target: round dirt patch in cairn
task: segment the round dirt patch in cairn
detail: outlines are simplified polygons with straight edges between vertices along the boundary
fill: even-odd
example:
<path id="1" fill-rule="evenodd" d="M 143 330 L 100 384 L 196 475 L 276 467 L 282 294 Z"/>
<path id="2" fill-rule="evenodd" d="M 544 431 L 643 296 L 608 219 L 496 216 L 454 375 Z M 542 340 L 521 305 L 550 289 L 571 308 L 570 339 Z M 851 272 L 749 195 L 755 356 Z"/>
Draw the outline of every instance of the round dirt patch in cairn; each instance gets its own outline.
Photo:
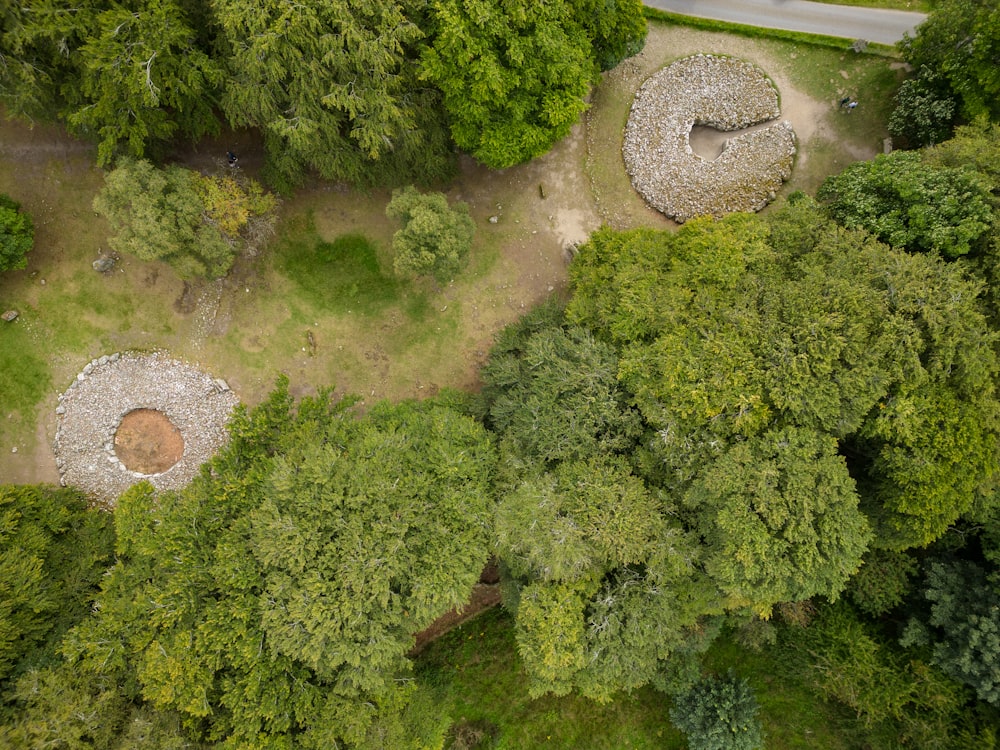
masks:
<path id="1" fill-rule="evenodd" d="M 147 475 L 159 474 L 171 468 L 182 458 L 184 449 L 184 441 L 179 430 L 163 412 L 153 409 L 142 408 L 133 410 L 124 415 L 115 433 L 114 452 L 122 464 L 131 471 Z"/>
<path id="2" fill-rule="evenodd" d="M 789 122 L 776 122 L 780 112 L 777 90 L 765 74 L 750 62 L 717 55 L 697 55 L 676 61 L 650 77 L 636 93 L 624 135 L 623 158 L 634 187 L 650 205 L 679 222 L 701 215 L 721 216 L 736 211 L 758 211 L 774 199 L 780 186 L 790 176 L 796 148 L 794 132 Z M 722 131 L 743 131 L 726 140 L 718 157 L 704 160 L 691 148 L 690 137 L 694 126 L 707 126 Z"/>
<path id="3" fill-rule="evenodd" d="M 229 437 L 225 426 L 238 400 L 225 381 L 212 377 L 199 369 L 157 353 L 128 353 L 103 356 L 87 364 L 68 389 L 59 397 L 58 418 L 54 450 L 62 484 L 81 488 L 106 508 L 113 508 L 121 492 L 141 480 L 148 480 L 158 490 L 180 489 L 196 475 L 199 469 Z"/>

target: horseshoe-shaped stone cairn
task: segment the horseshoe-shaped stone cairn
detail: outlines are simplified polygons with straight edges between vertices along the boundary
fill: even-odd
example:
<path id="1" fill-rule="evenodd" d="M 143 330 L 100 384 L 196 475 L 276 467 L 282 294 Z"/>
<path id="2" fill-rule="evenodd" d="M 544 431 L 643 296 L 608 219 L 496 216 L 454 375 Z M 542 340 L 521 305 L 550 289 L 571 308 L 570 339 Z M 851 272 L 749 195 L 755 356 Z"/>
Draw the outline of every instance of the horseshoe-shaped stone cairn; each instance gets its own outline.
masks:
<path id="1" fill-rule="evenodd" d="M 702 54 L 680 59 L 650 77 L 636 94 L 625 131 L 622 157 L 635 188 L 651 206 L 679 222 L 701 215 L 720 217 L 734 211 L 758 211 L 774 199 L 782 183 L 790 176 L 796 148 L 795 137 L 791 124 L 783 121 L 731 137 L 715 161 L 704 160 L 691 149 L 690 136 L 693 125 L 707 125 L 726 132 L 776 120 L 781 116 L 777 90 L 765 74 L 750 62 L 717 55 Z"/>

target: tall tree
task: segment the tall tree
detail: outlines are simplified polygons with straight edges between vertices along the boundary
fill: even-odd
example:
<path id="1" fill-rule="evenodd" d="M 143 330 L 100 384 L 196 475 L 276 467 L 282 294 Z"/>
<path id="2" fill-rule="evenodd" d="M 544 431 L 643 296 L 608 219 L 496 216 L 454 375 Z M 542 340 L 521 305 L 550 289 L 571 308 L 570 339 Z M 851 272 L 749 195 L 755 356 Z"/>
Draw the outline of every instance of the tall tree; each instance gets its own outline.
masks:
<path id="1" fill-rule="evenodd" d="M 588 461 L 563 461 L 553 472 L 526 477 L 505 492 L 496 510 L 497 553 L 508 569 L 508 585 L 517 595 L 507 597 L 506 604 L 515 611 L 517 642 L 533 696 L 551 692 L 563 694 L 575 689 L 592 698 L 606 702 L 618 690 L 630 690 L 654 680 L 668 665 L 674 652 L 685 650 L 698 635 L 701 616 L 719 611 L 715 593 L 694 565 L 698 554 L 693 541 L 670 517 L 670 511 L 623 462 L 595 458 Z"/>
<path id="2" fill-rule="evenodd" d="M 838 174 L 828 177 L 817 194 L 818 198 L 826 203 L 833 218 L 846 227 L 866 229 L 887 244 L 914 252 L 925 251 L 937 252 L 949 258 L 955 258 L 981 248 L 993 223 L 993 210 L 988 184 L 973 171 L 966 168 L 939 167 L 926 164 L 918 152 L 897 151 L 877 156 L 873 161 L 854 163 Z"/>
<path id="3" fill-rule="evenodd" d="M 804 600 L 820 594 L 835 599 L 858 568 L 871 537 L 868 522 L 858 508 L 858 496 L 843 457 L 838 456 L 836 439 L 805 429 L 785 428 L 736 444 L 693 484 L 683 501 L 696 512 L 698 526 L 706 543 L 706 568 L 728 597 L 730 608 L 748 605 L 766 617 L 775 602 Z"/>
<path id="4" fill-rule="evenodd" d="M 503 168 L 529 160 L 546 152 L 555 142 L 567 135 L 586 107 L 584 100 L 596 73 L 590 41 L 564 0 L 541 3 L 525 0 L 433 0 L 432 7 L 433 39 L 421 56 L 421 76 L 442 90 L 455 144 L 491 168 Z"/>
<path id="5" fill-rule="evenodd" d="M 81 104 L 68 112 L 67 123 L 75 132 L 96 137 L 98 141 L 98 165 L 107 166 L 122 152 L 134 157 L 144 157 L 152 147 L 170 142 L 178 134 L 194 140 L 219 129 L 214 104 L 224 75 L 221 66 L 195 44 L 196 32 L 190 26 L 181 8 L 172 0 L 154 0 L 131 7 L 113 6 L 99 14 L 98 27 L 79 49 Z"/>
<path id="6" fill-rule="evenodd" d="M 584 328 L 567 326 L 558 302 L 549 301 L 501 332 L 491 351 L 490 358 L 483 370 L 484 396 L 488 404 L 488 423 L 500 435 L 504 447 L 525 462 L 550 466 L 559 461 L 579 460 L 599 455 L 629 455 L 635 448 L 643 427 L 638 412 L 628 404 L 626 395 L 617 382 L 618 357 L 613 347 L 597 339 Z"/>
<path id="7" fill-rule="evenodd" d="M 363 417 L 326 394 L 302 401 L 294 412 L 284 382 L 263 406 L 235 417 L 230 444 L 184 492 L 157 497 L 142 484 L 121 498 L 116 515 L 118 562 L 105 583 L 96 617 L 75 629 L 64 650 L 90 672 L 122 676 L 154 708 L 179 712 L 196 735 L 228 747 L 408 747 L 419 729 L 401 718 L 414 687 L 406 677 L 414 634 L 449 609 L 464 603 L 486 559 L 493 455 L 486 433 L 469 418 L 435 402 L 374 405 Z"/>
<path id="8" fill-rule="evenodd" d="M 991 0 L 941 0 L 924 23 L 917 28 L 916 36 L 905 38 L 900 44 L 905 59 L 917 71 L 927 68 L 947 80 L 951 90 L 960 102 L 963 116 L 969 120 L 984 114 L 994 119 L 1000 118 L 1000 67 L 996 64 L 1000 51 L 1000 8 Z"/>
<path id="9" fill-rule="evenodd" d="M 644 45 L 647 32 L 647 28 L 642 3 L 638 0 L 569 0 L 575 20 L 584 29 L 592 44 L 592 54 L 602 71 L 610 70 L 623 60 L 640 52 Z"/>
<path id="10" fill-rule="evenodd" d="M 307 0 L 303 2 L 272 0 L 264 4 L 247 0 L 213 0 L 212 5 L 221 26 L 228 72 L 221 107 L 232 126 L 261 128 L 266 140 L 268 180 L 285 189 L 301 181 L 310 169 L 324 177 L 358 183 L 429 181 L 447 174 L 452 167 L 450 148 L 443 125 L 438 94 L 418 84 L 413 59 L 422 34 L 406 6 L 382 0 Z"/>
<path id="11" fill-rule="evenodd" d="M 106 514 L 87 509 L 86 497 L 74 489 L 29 485 L 0 485 L 0 685 L 19 673 L 54 661 L 56 645 L 66 630 L 89 614 L 91 601 L 106 567 L 111 561 L 113 541 L 111 518 Z"/>
<path id="12" fill-rule="evenodd" d="M 979 304 L 980 287 L 959 268 L 932 255 L 911 255 L 889 249 L 860 232 L 846 232 L 822 216 L 816 206 L 803 197 L 767 220 L 740 214 L 716 222 L 698 221 L 674 234 L 651 232 L 596 232 L 570 269 L 576 289 L 568 308 L 569 319 L 591 327 L 621 347 L 619 377 L 656 433 L 643 468 L 649 477 L 680 496 L 735 445 L 784 427 L 809 428 L 836 438 L 861 495 L 863 509 L 875 529 L 875 544 L 898 549 L 928 544 L 970 507 L 994 475 L 999 427 L 993 384 L 998 369 L 994 339 Z"/>

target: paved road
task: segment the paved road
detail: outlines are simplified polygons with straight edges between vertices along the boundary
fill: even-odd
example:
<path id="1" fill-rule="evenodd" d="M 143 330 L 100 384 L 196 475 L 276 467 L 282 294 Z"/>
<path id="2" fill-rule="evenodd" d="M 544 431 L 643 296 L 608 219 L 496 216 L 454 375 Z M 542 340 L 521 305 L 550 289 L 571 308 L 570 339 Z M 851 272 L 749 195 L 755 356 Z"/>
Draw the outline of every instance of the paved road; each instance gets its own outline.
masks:
<path id="1" fill-rule="evenodd" d="M 903 38 L 904 31 L 912 36 L 916 26 L 927 17 L 920 13 L 818 3 L 805 0 L 642 0 L 646 5 L 666 11 L 762 27 L 776 28 L 891 44 Z"/>

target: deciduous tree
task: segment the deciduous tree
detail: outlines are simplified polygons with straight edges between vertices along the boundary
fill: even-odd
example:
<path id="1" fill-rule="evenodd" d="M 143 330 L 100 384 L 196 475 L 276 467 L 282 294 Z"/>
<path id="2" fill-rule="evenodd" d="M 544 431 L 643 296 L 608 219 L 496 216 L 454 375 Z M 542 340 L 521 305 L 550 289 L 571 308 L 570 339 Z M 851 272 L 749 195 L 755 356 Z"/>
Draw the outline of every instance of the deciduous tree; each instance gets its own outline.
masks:
<path id="1" fill-rule="evenodd" d="M 414 634 L 449 609 L 464 603 L 486 559 L 493 455 L 485 431 L 469 418 L 434 402 L 373 405 L 363 417 L 326 394 L 300 402 L 294 413 L 285 383 L 259 408 L 234 418 L 231 442 L 196 481 L 182 492 L 154 496 L 149 486 L 139 485 L 120 499 L 116 516 L 118 562 L 106 581 L 96 617 L 75 630 L 64 650 L 83 669 L 134 680 L 142 699 L 155 708 L 179 712 L 196 735 L 228 747 L 410 747 L 417 730 L 401 718 L 414 687 L 406 677 Z"/>
<path id="2" fill-rule="evenodd" d="M 908 37 L 900 44 L 905 60 L 918 71 L 925 67 L 947 80 L 951 90 L 961 103 L 962 115 L 969 120 L 985 113 L 994 119 L 1000 116 L 1000 70 L 996 63 L 1000 48 L 1000 8 L 990 0 L 945 0 L 937 5 L 926 21 L 919 26 L 914 37 Z"/>
<path id="3" fill-rule="evenodd" d="M 436 0 L 431 4 L 433 23 L 432 41 L 421 56 L 421 75 L 442 91 L 455 144 L 492 169 L 508 167 L 544 154 L 557 141 L 566 135 L 586 108 L 584 99 L 597 72 L 587 35 L 574 18 L 572 8 L 563 0 L 541 3 L 526 0 Z"/>
<path id="4" fill-rule="evenodd" d="M 912 251 L 933 251 L 953 259 L 980 248 L 993 224 L 993 211 L 988 186 L 973 170 L 927 165 L 917 152 L 896 151 L 877 156 L 873 161 L 854 163 L 838 174 L 827 178 L 817 195 L 826 204 L 833 218 L 845 227 L 865 229 L 887 244 Z"/>
<path id="5" fill-rule="evenodd" d="M 94 209 L 108 219 L 113 233 L 109 243 L 113 249 L 146 260 L 162 260 L 170 264 L 181 277 L 201 276 L 213 278 L 225 275 L 244 244 L 244 237 L 253 233 L 248 230 L 271 221 L 276 202 L 251 180 L 243 183 L 228 177 L 206 177 L 178 166 L 159 169 L 146 160 L 123 159 L 106 177 L 104 186 L 94 201 Z"/>

